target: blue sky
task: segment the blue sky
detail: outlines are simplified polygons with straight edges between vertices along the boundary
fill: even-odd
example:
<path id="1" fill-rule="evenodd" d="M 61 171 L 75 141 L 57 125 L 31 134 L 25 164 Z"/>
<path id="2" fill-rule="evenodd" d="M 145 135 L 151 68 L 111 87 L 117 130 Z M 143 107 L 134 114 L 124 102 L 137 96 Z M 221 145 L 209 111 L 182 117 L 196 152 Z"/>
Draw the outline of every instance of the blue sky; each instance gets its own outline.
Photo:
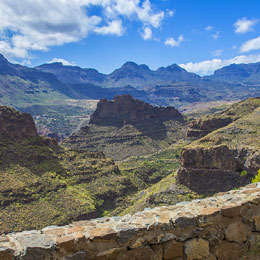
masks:
<path id="1" fill-rule="evenodd" d="M 260 0 L 124 0 L 8 0 L 1 0 L 0 5 L 0 52 L 12 61 L 30 66 L 34 66 L 51 61 L 62 61 L 66 64 L 73 64 L 78 66 L 95 68 L 104 73 L 110 73 L 127 61 L 133 61 L 139 64 L 145 63 L 152 69 L 177 63 L 189 71 L 204 75 L 211 74 L 214 70 L 232 63 L 247 63 L 260 61 Z"/>

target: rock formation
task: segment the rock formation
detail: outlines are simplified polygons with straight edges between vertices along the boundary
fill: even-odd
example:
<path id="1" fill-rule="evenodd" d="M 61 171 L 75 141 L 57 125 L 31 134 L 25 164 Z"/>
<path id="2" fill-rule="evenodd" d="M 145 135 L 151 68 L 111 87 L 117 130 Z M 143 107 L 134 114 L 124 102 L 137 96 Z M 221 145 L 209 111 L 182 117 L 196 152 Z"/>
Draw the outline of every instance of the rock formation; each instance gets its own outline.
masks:
<path id="1" fill-rule="evenodd" d="M 218 113 L 211 115 L 205 116 L 194 120 L 189 124 L 188 129 L 187 136 L 190 137 L 201 138 L 214 131 L 220 128 L 224 127 L 233 122 L 249 114 L 255 109 L 260 106 L 260 98 L 250 98 L 248 99 L 240 102 L 233 105 L 228 109 L 220 113 Z"/>
<path id="2" fill-rule="evenodd" d="M 89 124 L 70 136 L 68 139 L 63 142 L 64 146 L 76 148 L 79 147 L 82 149 L 94 151 L 101 151 L 105 153 L 107 157 L 111 157 L 117 160 L 121 160 L 131 156 L 150 154 L 160 150 L 177 141 L 186 137 L 186 123 L 183 117 L 179 111 L 172 107 L 155 107 L 142 101 L 136 100 L 129 95 L 125 95 L 115 97 L 114 101 L 102 100 L 98 103 L 96 111 L 91 115 Z"/>
<path id="3" fill-rule="evenodd" d="M 37 130 L 35 126 L 34 122 L 30 114 L 26 113 L 21 113 L 12 108 L 7 107 L 3 106 L 0 106 L 0 138 L 6 139 L 8 138 L 12 140 L 15 140 L 23 138 L 32 137 L 36 137 L 37 135 Z"/>
<path id="4" fill-rule="evenodd" d="M 90 124 L 103 125 L 109 124 L 114 125 L 121 124 L 129 124 L 139 122 L 157 120 L 161 121 L 176 120 L 183 120 L 183 116 L 178 110 L 173 107 L 155 107 L 140 100 L 136 100 L 129 95 L 123 95 L 121 96 L 116 96 L 113 101 L 103 99 L 97 104 L 97 108 L 90 118 Z"/>
<path id="5" fill-rule="evenodd" d="M 259 105 L 259 99 L 252 99 L 241 103 L 236 108 L 250 107 L 250 109 L 246 114 L 244 110 L 240 110 L 241 114 L 241 118 L 236 120 L 232 123 L 209 134 L 185 147 L 182 152 L 181 159 L 182 168 L 178 172 L 177 180 L 179 184 L 182 184 L 199 193 L 210 194 L 221 191 L 226 191 L 249 183 L 260 168 L 259 140 L 260 116 L 260 107 L 253 108 L 247 104 L 251 103 L 255 103 Z"/>

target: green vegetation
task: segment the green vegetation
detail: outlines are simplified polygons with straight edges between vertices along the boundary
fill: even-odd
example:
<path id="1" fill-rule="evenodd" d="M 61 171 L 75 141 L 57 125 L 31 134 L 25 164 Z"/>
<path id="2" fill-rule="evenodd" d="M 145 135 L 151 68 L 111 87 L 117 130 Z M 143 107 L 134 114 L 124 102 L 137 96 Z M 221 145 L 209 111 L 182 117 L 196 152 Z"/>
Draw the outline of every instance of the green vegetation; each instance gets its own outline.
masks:
<path id="1" fill-rule="evenodd" d="M 152 184 L 154 184 L 161 180 L 162 178 L 166 177 L 179 167 L 179 163 L 180 153 L 184 143 L 178 143 L 172 145 L 168 148 L 162 150 L 156 153 L 151 155 L 143 156 L 132 157 L 124 161 L 118 163 L 119 168 L 122 174 L 128 177 L 131 181 L 137 188 L 139 190 L 141 190 L 148 187 Z"/>
<path id="2" fill-rule="evenodd" d="M 242 117 L 232 123 L 224 127 L 214 131 L 206 136 L 196 141 L 191 143 L 187 148 L 192 147 L 200 147 L 209 148 L 218 145 L 226 145 L 231 148 L 235 149 L 245 147 L 255 150 L 259 150 L 260 144 L 259 134 L 260 124 L 260 99 L 249 99 L 242 103 L 227 110 L 226 114 L 238 117 Z"/>
<path id="3" fill-rule="evenodd" d="M 258 174 L 256 175 L 255 176 L 252 180 L 252 183 L 255 183 L 260 182 L 260 168 L 258 171 Z"/>
<path id="4" fill-rule="evenodd" d="M 145 208 L 166 205 L 172 205 L 182 201 L 190 200 L 201 197 L 187 188 L 181 185 L 176 185 L 175 180 L 175 173 L 179 166 L 179 159 L 181 150 L 185 142 L 180 142 L 152 155 L 146 156 L 133 157 L 118 164 L 122 174 L 129 178 L 131 182 L 135 185 L 138 191 L 131 194 L 123 199 L 114 210 L 106 212 L 106 216 L 118 215 L 122 215 L 130 213 L 132 214 L 142 210 Z"/>
<path id="5" fill-rule="evenodd" d="M 247 170 L 246 172 L 245 170 L 241 172 L 240 175 L 242 177 L 244 177 L 248 175 Z"/>
<path id="6" fill-rule="evenodd" d="M 6 232 L 30 229 L 41 228 L 45 226 L 57 224 L 58 225 L 68 223 L 83 216 L 91 216 L 95 217 L 102 216 L 104 210 L 109 210 L 118 198 L 125 195 L 130 191 L 135 188 L 125 176 L 121 175 L 116 165 L 110 159 L 106 159 L 102 153 L 94 153 L 83 151 L 78 152 L 73 150 L 68 150 L 56 144 L 51 140 L 40 137 L 26 139 L 16 142 L 1 140 L 0 151 L 0 217 L 1 221 L 0 226 L 0 233 L 4 231 Z"/>
<path id="7" fill-rule="evenodd" d="M 133 125 L 127 124 L 122 126 L 100 125 L 91 124 L 87 127 L 83 128 L 78 132 L 74 134 L 63 142 L 64 146 L 76 149 L 82 149 L 94 151 L 102 151 L 108 157 L 110 157 L 117 161 L 121 161 L 134 156 L 142 156 L 152 154 L 164 149 L 177 142 L 186 139 L 186 132 L 187 128 L 185 123 L 172 120 L 164 122 L 160 122 L 155 120 L 151 121 L 140 122 Z"/>

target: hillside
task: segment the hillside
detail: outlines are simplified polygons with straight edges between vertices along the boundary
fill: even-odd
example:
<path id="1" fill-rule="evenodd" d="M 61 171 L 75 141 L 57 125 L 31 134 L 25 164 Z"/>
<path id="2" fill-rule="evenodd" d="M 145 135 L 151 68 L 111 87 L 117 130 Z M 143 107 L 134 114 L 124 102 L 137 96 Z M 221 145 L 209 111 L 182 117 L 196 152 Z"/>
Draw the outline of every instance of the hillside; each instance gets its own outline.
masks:
<path id="1" fill-rule="evenodd" d="M 0 233 L 4 232 L 20 230 L 40 228 L 49 225 L 55 225 L 65 224 L 75 220 L 79 220 L 83 218 L 98 217 L 102 215 L 105 210 L 109 210 L 115 206 L 117 199 L 137 189 L 127 178 L 121 174 L 118 168 L 111 159 L 106 159 L 103 153 L 98 152 L 78 151 L 64 148 L 58 145 L 55 140 L 38 136 L 32 118 L 29 114 L 21 113 L 11 108 L 4 107 L 0 107 L 0 155 Z"/>
<path id="2" fill-rule="evenodd" d="M 199 118 L 192 121 L 189 125 L 188 133 L 186 134 L 190 137 L 193 137 L 200 138 L 206 135 L 235 121 L 240 118 L 244 117 L 251 113 L 252 111 L 260 106 L 260 98 L 249 98 L 249 99 L 234 104 L 229 108 L 221 112 L 212 114 L 210 115 L 203 116 Z"/>
<path id="3" fill-rule="evenodd" d="M 157 106 L 173 106 L 183 111 L 194 106 L 208 106 L 213 102 L 227 102 L 260 96 L 260 90 L 258 82 L 257 68 L 258 64 L 242 65 L 235 65 L 238 67 L 252 67 L 252 69 L 247 69 L 251 80 L 247 85 L 247 79 L 240 82 L 230 81 L 219 79 L 214 80 L 213 77 L 201 77 L 193 73 L 188 72 L 176 64 L 152 70 L 145 64 L 139 65 L 133 62 L 128 62 L 108 75 L 100 73 L 96 70 L 91 68 L 86 69 L 75 66 L 65 66 L 60 63 L 44 64 L 35 68 L 31 68 L 11 63 L 1 55 L 0 58 L 0 104 L 5 105 L 12 106 L 20 111 L 31 113 L 35 121 L 39 133 L 45 136 L 54 137 L 61 140 L 68 136 L 83 122 L 89 119 L 90 114 L 95 110 L 95 106 L 99 100 L 105 98 L 111 100 L 117 95 L 129 94 L 135 98 Z M 222 69 L 223 71 L 228 70 L 228 67 Z M 230 72 L 235 77 L 236 73 Z"/>
<path id="4" fill-rule="evenodd" d="M 228 66 L 222 68 L 215 71 L 213 75 L 205 78 L 209 79 L 213 81 L 218 81 L 231 83 L 236 84 L 255 85 L 259 85 L 260 83 L 260 62 L 256 63 L 244 64 L 232 64 Z"/>
<path id="5" fill-rule="evenodd" d="M 181 162 L 182 168 L 179 170 L 177 179 L 179 183 L 187 186 L 193 190 L 200 193 L 209 194 L 220 191 L 225 191 L 249 183 L 260 167 L 259 143 L 260 115 L 260 103 L 259 99 L 250 99 L 234 105 L 227 111 L 222 113 L 222 115 L 230 115 L 230 123 L 226 126 L 218 129 L 198 140 L 190 144 L 184 148 L 181 157 Z M 217 116 L 218 119 L 222 117 Z M 212 117 L 210 122 L 212 122 Z"/>
<path id="6" fill-rule="evenodd" d="M 168 146 L 173 143 L 186 137 L 186 124 L 184 118 L 178 110 L 172 107 L 154 107 L 142 101 L 136 100 L 129 95 L 125 95 L 115 97 L 114 101 L 102 100 L 98 103 L 96 111 L 92 114 L 88 125 L 84 126 L 77 132 L 73 134 L 63 142 L 63 146 L 95 151 L 100 151 L 105 152 L 106 156 L 114 158 L 116 160 L 122 160 L 129 157 L 154 153 Z"/>

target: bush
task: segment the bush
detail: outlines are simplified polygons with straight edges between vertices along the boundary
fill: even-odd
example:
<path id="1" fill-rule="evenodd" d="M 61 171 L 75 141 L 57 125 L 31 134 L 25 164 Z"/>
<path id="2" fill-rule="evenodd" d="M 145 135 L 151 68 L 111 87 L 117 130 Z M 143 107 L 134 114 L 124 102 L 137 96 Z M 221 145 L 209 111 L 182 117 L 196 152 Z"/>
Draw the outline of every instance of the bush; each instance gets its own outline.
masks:
<path id="1" fill-rule="evenodd" d="M 255 183 L 260 182 L 260 168 L 258 171 L 258 174 L 256 175 L 255 176 L 252 180 L 252 183 Z"/>

